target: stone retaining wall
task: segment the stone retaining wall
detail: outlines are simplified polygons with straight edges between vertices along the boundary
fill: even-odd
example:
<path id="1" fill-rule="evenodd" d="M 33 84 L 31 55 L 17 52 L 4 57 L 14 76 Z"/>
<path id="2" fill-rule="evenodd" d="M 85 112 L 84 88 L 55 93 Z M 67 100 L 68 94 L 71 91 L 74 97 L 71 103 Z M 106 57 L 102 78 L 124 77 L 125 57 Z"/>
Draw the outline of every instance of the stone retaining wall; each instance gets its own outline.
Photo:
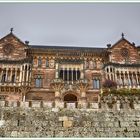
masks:
<path id="1" fill-rule="evenodd" d="M 133 110 L 135 109 L 128 110 L 120 109 L 120 111 L 116 111 L 108 110 L 109 111 L 100 110 L 96 111 L 92 109 L 62 109 L 54 108 L 50 109 L 46 108 L 22 108 L 18 107 L 18 108 L 14 107 L 14 108 L 9 107 L 5 108 L 5 107 L 0 109 L 0 114 L 1 118 L 0 123 L 0 137 L 140 137 L 140 111 L 138 110 Z"/>

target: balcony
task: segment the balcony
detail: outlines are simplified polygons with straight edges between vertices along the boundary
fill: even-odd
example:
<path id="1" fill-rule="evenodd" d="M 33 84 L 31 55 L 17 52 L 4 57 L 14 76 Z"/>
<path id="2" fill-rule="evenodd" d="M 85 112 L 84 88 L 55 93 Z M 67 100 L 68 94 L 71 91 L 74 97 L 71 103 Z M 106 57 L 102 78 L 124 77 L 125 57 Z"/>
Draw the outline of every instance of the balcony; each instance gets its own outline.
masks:
<path id="1" fill-rule="evenodd" d="M 30 84 L 30 82 L 11 82 L 7 81 L 9 82 L 5 81 L 7 82 L 0 82 L 0 86 L 23 86 L 24 85 L 29 86 Z"/>

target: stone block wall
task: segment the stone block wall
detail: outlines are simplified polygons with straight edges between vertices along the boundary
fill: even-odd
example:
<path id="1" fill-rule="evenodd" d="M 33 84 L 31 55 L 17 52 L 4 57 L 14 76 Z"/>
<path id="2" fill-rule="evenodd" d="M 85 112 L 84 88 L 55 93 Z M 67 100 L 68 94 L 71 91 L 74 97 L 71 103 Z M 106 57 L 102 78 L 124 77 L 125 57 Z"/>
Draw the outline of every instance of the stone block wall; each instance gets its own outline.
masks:
<path id="1" fill-rule="evenodd" d="M 128 111 L 124 110 L 116 111 L 109 110 L 107 111 L 99 110 L 101 111 L 96 111 L 89 109 L 57 109 L 35 108 L 12 108 L 9 107 L 5 108 L 1 108 L 0 111 L 0 137 L 15 137 L 13 138 L 20 137 L 75 137 L 140 137 L 140 111 L 136 110 L 132 110 Z"/>

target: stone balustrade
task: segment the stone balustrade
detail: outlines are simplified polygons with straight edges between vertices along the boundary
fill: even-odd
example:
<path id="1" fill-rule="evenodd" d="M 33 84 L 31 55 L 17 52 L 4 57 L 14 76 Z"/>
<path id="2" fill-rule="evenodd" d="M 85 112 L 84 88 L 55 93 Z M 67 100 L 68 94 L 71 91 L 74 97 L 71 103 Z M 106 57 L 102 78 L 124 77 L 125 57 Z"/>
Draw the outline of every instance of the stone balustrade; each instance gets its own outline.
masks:
<path id="1" fill-rule="evenodd" d="M 44 101 L 40 101 L 34 100 L 24 102 L 14 101 L 0 101 L 0 107 L 16 107 L 33 108 L 58 108 L 63 109 L 61 108 L 76 109 L 74 108 L 83 109 L 91 109 L 96 111 L 103 110 L 118 110 L 118 111 L 122 109 L 126 110 L 130 110 L 134 109 L 136 110 L 140 110 L 140 100 L 133 98 L 135 99 L 129 100 L 131 99 L 127 97 L 123 98 L 119 99 L 121 98 L 107 97 L 103 98 L 105 99 L 100 99 L 102 100 L 98 103 L 99 102 L 89 102 L 85 103 L 84 108 L 77 102 L 70 103 L 68 102 L 60 102 L 59 105 L 55 106 L 55 102 Z"/>

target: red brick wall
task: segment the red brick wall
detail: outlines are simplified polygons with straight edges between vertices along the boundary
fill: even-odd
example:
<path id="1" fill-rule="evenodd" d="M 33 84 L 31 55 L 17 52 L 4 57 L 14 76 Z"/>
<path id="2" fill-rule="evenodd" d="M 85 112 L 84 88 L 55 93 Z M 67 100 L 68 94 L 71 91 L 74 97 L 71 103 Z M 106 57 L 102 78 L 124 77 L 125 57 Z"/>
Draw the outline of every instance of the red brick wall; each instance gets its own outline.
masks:
<path id="1" fill-rule="evenodd" d="M 14 47 L 13 53 L 12 53 L 7 57 L 13 60 L 23 59 L 26 58 L 25 45 L 19 41 L 14 36 L 10 35 L 8 36 L 7 37 L 0 40 L 0 58 L 6 57 L 6 56 L 3 51 L 3 47 L 7 44 L 12 44 Z"/>
<path id="2" fill-rule="evenodd" d="M 138 61 L 139 57 L 137 49 L 133 46 L 124 40 L 123 40 L 110 49 L 112 51 L 111 56 L 112 62 L 119 63 L 123 63 L 124 61 L 124 59 L 121 54 L 121 49 L 123 48 L 127 48 L 129 51 L 129 59 L 131 62 L 132 63 L 136 63 Z"/>

